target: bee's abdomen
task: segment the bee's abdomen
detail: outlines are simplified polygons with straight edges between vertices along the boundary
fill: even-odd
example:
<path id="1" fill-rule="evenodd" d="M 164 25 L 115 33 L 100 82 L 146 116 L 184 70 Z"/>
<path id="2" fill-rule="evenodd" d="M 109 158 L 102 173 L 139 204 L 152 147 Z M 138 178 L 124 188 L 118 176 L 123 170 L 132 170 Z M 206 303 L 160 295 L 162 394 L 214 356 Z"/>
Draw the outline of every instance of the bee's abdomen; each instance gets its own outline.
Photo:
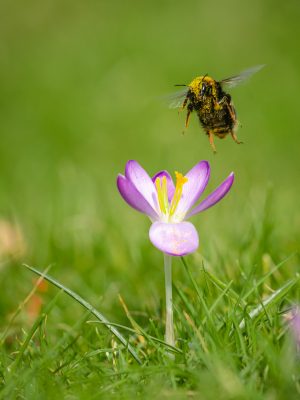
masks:
<path id="1" fill-rule="evenodd" d="M 198 109 L 198 116 L 201 124 L 205 131 L 209 131 L 209 130 L 213 131 L 216 135 L 220 136 L 225 135 L 233 130 L 235 126 L 236 122 L 235 113 L 234 108 L 230 109 L 230 110 L 226 107 L 216 110 L 213 108 L 208 109 L 202 108 Z"/>

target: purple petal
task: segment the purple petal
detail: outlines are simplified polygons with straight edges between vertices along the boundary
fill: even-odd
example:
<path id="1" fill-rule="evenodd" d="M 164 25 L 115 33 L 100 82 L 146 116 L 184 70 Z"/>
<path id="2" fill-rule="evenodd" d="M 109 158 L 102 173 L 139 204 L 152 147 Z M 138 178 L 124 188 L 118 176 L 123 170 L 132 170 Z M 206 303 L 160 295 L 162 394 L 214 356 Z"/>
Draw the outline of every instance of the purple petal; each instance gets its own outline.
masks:
<path id="1" fill-rule="evenodd" d="M 170 255 L 177 256 L 182 256 L 194 252 L 198 247 L 199 243 L 199 239 L 198 234 L 193 224 L 189 222 L 173 223 L 175 224 L 169 223 L 156 222 L 152 224 L 149 233 L 150 239 L 154 246 L 163 252 Z"/>
<path id="2" fill-rule="evenodd" d="M 289 320 L 290 328 L 294 338 L 295 342 L 295 343 L 298 347 L 300 344 L 300 311 L 299 306 L 294 306 L 289 316 Z"/>
<path id="3" fill-rule="evenodd" d="M 188 218 L 209 208 L 221 200 L 227 193 L 230 189 L 234 181 L 234 173 L 231 173 L 220 186 L 216 189 L 207 197 L 199 204 L 192 210 L 188 213 L 187 218 Z"/>
<path id="4" fill-rule="evenodd" d="M 140 193 L 147 201 L 153 209 L 157 212 L 159 212 L 159 208 L 158 204 L 157 193 L 155 186 L 152 180 L 148 174 L 139 164 L 139 163 L 133 160 L 127 162 L 125 169 L 125 175 L 127 179 L 131 181 L 131 182 Z"/>
<path id="5" fill-rule="evenodd" d="M 154 220 L 159 218 L 156 212 L 142 195 L 127 178 L 119 174 L 117 178 L 117 186 L 120 193 L 123 198 L 130 206 L 139 211 L 147 215 Z"/>
<path id="6" fill-rule="evenodd" d="M 175 187 L 172 178 L 168 172 L 166 171 L 159 171 L 152 179 L 152 180 L 155 184 L 155 180 L 158 178 L 162 179 L 163 176 L 165 176 L 167 180 L 167 184 L 168 198 L 169 202 L 171 201 L 174 195 L 175 189 Z"/>
<path id="7" fill-rule="evenodd" d="M 210 174 L 210 167 L 208 161 L 202 161 L 197 164 L 185 175 L 189 180 L 183 185 L 182 195 L 177 207 L 175 214 L 181 215 L 185 215 L 188 211 L 195 203 L 199 198 L 204 190 L 208 182 Z"/>

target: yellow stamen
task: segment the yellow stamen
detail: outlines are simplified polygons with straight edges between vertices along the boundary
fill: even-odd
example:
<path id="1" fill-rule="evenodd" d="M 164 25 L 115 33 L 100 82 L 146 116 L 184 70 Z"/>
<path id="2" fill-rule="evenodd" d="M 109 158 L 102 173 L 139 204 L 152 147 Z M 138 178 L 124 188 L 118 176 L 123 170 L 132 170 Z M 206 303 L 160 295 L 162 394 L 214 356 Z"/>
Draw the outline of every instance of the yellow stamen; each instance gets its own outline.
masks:
<path id="1" fill-rule="evenodd" d="M 180 173 L 176 171 L 175 170 L 176 182 L 175 192 L 171 203 L 170 212 L 170 216 L 172 216 L 175 212 L 178 205 L 180 199 L 182 195 L 182 190 L 183 186 L 188 180 L 188 178 L 184 176 Z"/>
<path id="2" fill-rule="evenodd" d="M 169 208 L 168 194 L 167 187 L 167 180 L 166 176 L 163 176 L 162 179 L 162 190 L 163 194 L 164 208 L 167 212 Z"/>
<path id="3" fill-rule="evenodd" d="M 155 181 L 155 186 L 156 186 L 159 204 L 161 211 L 165 214 L 167 214 L 168 208 L 169 204 L 168 206 L 167 187 L 167 183 L 166 178 L 164 175 L 161 180 L 158 176 Z"/>

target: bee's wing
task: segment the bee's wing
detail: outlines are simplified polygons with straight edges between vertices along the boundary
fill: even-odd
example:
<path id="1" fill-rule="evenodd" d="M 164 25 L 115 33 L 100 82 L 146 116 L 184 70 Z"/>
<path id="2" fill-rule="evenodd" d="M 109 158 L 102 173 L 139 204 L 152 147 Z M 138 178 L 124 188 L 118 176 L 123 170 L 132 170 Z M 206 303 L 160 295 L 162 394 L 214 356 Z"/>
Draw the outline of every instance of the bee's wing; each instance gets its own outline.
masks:
<path id="1" fill-rule="evenodd" d="M 246 81 L 247 80 L 254 74 L 263 68 L 266 65 L 262 64 L 264 65 L 258 65 L 248 69 L 242 72 L 238 75 L 228 78 L 225 79 L 219 82 L 223 85 L 226 85 L 227 88 L 231 88 L 236 86 Z"/>
<path id="2" fill-rule="evenodd" d="M 174 109 L 174 108 L 178 108 L 182 105 L 187 94 L 189 89 L 187 86 L 186 88 L 166 96 L 165 99 L 168 103 L 169 108 Z"/>

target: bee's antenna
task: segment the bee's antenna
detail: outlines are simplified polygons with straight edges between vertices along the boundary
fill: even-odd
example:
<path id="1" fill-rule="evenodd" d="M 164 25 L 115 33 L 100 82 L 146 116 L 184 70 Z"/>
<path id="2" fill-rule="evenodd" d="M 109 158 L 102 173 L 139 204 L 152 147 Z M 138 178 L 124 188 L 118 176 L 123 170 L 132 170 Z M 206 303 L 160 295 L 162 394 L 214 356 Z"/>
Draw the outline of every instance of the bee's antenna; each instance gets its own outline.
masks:
<path id="1" fill-rule="evenodd" d="M 173 86 L 179 87 L 177 86 L 181 86 L 185 87 L 188 85 L 184 84 L 176 84 Z"/>

